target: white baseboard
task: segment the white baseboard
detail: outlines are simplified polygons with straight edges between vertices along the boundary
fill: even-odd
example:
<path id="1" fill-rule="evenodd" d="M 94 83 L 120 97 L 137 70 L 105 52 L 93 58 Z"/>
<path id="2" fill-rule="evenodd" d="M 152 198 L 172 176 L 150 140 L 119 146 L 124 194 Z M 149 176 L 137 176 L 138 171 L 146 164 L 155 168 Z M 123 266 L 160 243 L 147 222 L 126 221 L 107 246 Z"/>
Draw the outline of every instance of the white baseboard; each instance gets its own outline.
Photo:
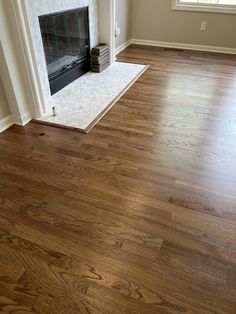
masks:
<path id="1" fill-rule="evenodd" d="M 14 124 L 13 120 L 12 119 L 12 115 L 8 115 L 8 116 L 0 120 L 0 133 L 4 131 Z"/>
<path id="2" fill-rule="evenodd" d="M 125 49 L 132 44 L 132 40 L 130 40 L 126 42 L 120 46 L 115 49 L 115 55 L 117 55 Z"/>
<path id="3" fill-rule="evenodd" d="M 213 52 L 231 54 L 236 54 L 236 48 L 231 48 L 221 47 L 211 46 L 199 45 L 187 44 L 170 42 L 156 41 L 147 40 L 139 39 L 131 39 L 131 44 L 145 45 L 149 46 L 153 46 L 171 48 L 179 49 L 192 50 L 209 52 Z"/>
<path id="4" fill-rule="evenodd" d="M 10 127 L 14 124 L 21 126 L 24 126 L 31 121 L 32 117 L 31 113 L 29 112 L 28 112 L 23 115 L 24 116 L 19 117 L 15 117 L 11 114 L 4 118 L 0 120 L 0 133 L 4 131 Z"/>
<path id="5" fill-rule="evenodd" d="M 21 126 L 24 126 L 31 121 L 32 117 L 31 113 L 30 112 L 26 112 L 23 116 L 17 117 L 14 118 L 13 121 L 14 119 L 14 124 Z"/>

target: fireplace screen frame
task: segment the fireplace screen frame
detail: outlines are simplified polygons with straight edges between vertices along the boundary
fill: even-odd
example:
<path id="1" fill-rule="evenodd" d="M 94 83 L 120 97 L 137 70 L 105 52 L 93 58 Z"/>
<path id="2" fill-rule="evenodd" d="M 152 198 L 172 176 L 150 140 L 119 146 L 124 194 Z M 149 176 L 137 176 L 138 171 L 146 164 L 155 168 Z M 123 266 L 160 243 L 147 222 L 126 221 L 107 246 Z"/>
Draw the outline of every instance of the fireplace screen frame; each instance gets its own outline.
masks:
<path id="1" fill-rule="evenodd" d="M 83 7 L 64 11 L 56 12 L 51 14 L 43 15 L 38 17 L 42 40 L 44 51 L 45 58 L 48 74 L 48 78 L 50 87 L 51 95 L 55 94 L 57 92 L 81 76 L 86 73 L 91 69 L 90 62 L 90 31 L 89 10 L 89 6 L 85 6 Z M 46 19 L 55 18 L 59 16 L 69 15 L 74 13 L 77 14 L 81 12 L 85 12 L 86 19 L 87 23 L 86 36 L 87 44 L 85 45 L 86 53 L 84 57 L 76 59 L 72 63 L 62 67 L 53 73 L 49 73 L 49 71 L 46 57 L 46 53 L 43 37 L 43 31 L 41 27 L 42 21 Z"/>

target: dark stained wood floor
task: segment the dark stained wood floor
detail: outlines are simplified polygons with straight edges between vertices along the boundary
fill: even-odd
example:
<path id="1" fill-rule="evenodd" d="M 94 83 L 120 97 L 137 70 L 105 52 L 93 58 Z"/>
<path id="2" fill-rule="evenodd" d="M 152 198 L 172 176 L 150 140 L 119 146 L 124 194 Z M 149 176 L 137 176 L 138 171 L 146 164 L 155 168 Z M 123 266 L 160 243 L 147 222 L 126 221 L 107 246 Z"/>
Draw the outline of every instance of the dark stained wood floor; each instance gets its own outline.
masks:
<path id="1" fill-rule="evenodd" d="M 132 45 L 118 57 L 120 61 L 143 63 L 152 65 L 88 135 L 66 130 L 31 123 L 24 128 L 14 126 L 0 135 L 0 313 L 31 313 L 54 314 L 101 313 L 112 314 L 201 313 L 236 313 L 236 56 L 190 52 L 180 52 Z"/>

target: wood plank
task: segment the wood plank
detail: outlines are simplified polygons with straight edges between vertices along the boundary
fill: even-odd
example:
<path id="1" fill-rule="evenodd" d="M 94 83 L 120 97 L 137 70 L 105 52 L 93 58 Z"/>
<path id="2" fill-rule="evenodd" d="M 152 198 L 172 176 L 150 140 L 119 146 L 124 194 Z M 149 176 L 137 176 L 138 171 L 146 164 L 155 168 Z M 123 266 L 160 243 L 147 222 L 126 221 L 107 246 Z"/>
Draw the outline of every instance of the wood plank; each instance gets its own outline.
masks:
<path id="1" fill-rule="evenodd" d="M 151 64 L 147 70 L 106 114 L 87 135 L 74 131 L 32 123 L 23 128 L 14 125 L 0 136 L 0 313 L 40 313 L 45 314 L 74 313 L 146 314 L 167 313 L 236 314 L 236 169 L 236 107 L 235 96 L 236 56 L 189 51 L 166 50 L 162 48 L 131 45 L 118 56 L 119 61 Z"/>

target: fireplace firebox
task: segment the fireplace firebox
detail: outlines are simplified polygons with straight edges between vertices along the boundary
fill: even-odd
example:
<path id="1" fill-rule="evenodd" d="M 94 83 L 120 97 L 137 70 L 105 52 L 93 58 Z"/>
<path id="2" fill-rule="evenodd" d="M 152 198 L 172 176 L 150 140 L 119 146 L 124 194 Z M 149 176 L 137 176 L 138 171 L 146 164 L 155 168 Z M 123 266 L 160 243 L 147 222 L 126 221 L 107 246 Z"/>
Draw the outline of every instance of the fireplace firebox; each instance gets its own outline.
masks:
<path id="1" fill-rule="evenodd" d="M 89 14 L 88 7 L 85 7 L 74 10 L 66 11 L 39 17 L 40 26 L 47 68 L 51 94 L 54 94 L 76 79 L 90 70 L 90 49 L 89 26 Z"/>

